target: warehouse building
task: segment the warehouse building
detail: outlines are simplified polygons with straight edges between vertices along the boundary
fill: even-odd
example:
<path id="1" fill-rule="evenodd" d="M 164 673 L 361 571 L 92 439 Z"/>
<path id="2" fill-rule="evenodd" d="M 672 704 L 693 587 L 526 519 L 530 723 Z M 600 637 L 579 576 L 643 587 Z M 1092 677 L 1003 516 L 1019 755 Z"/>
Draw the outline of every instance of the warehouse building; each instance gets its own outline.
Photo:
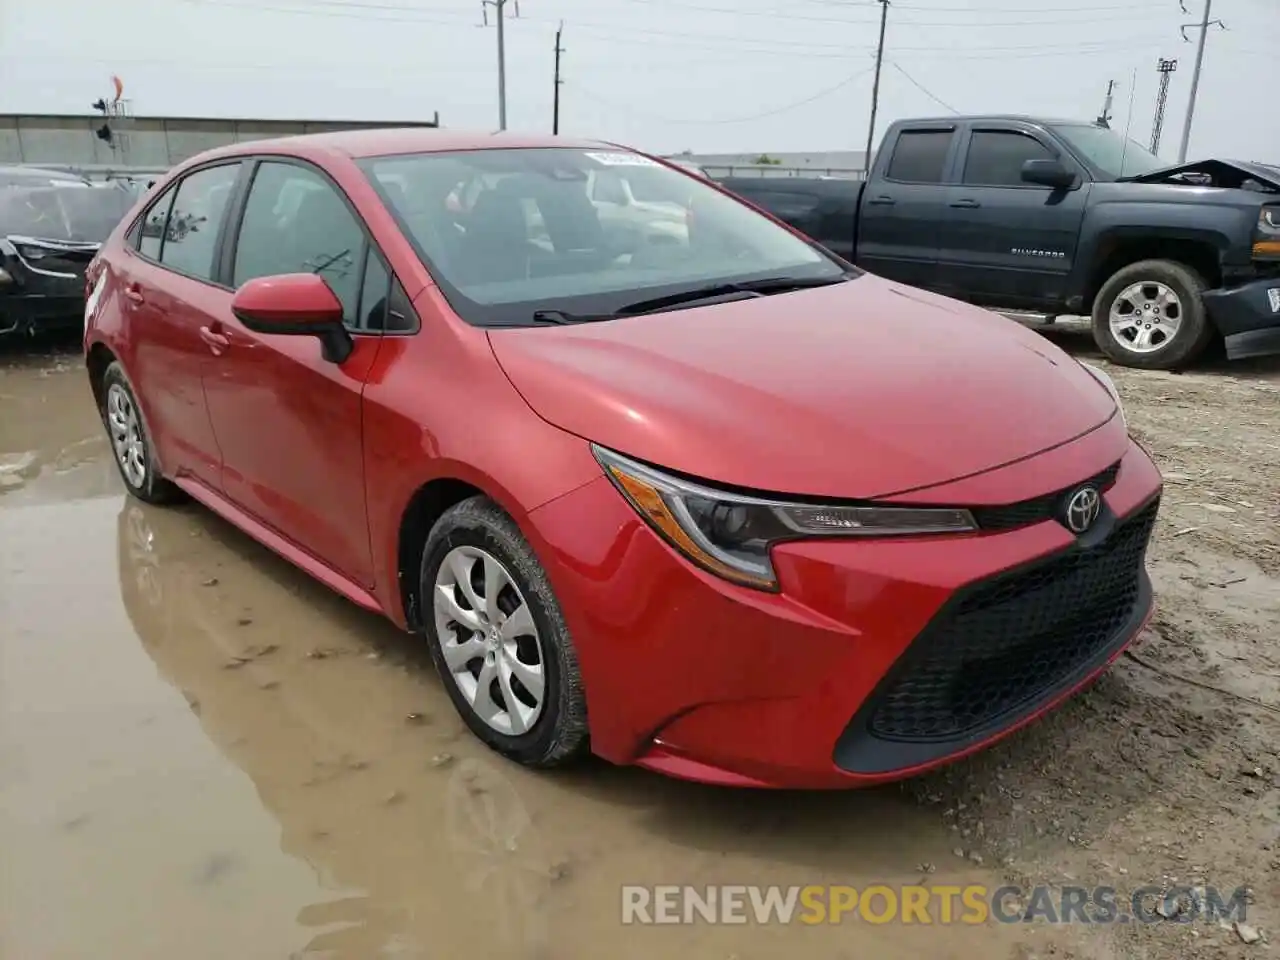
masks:
<path id="1" fill-rule="evenodd" d="M 142 117 L 104 113 L 73 115 L 38 114 L 0 114 L 0 164 L 30 164 L 78 170 L 87 173 L 121 170 L 162 171 L 206 149 L 241 142 L 299 134 L 385 127 L 439 127 L 439 113 L 430 120 L 393 121 L 273 120 L 238 118 Z"/>

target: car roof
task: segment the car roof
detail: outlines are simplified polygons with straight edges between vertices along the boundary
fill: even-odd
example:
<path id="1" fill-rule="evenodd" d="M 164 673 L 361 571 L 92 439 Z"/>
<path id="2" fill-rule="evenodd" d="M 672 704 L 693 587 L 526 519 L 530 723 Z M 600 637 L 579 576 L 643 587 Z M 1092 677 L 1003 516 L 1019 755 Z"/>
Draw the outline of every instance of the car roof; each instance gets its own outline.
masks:
<path id="1" fill-rule="evenodd" d="M 1005 122 L 1020 122 L 1044 125 L 1082 125 L 1095 126 L 1097 121 L 1089 121 L 1076 118 L 1056 118 L 1016 114 L 977 114 L 973 115 L 961 115 L 918 117 L 897 121 L 899 125 L 908 126 L 919 123 L 937 123 L 941 122 L 958 123 Z"/>
<path id="2" fill-rule="evenodd" d="M 317 133 L 243 142 L 211 150 L 192 159 L 202 161 L 217 157 L 228 157 L 266 153 L 284 153 L 317 159 L 325 155 L 353 158 L 465 150 L 549 148 L 594 149 L 606 148 L 619 149 L 618 145 L 597 141 L 583 140 L 547 135 L 408 127 L 404 128 L 390 127 Z"/>
<path id="3" fill-rule="evenodd" d="M 36 179 L 54 179 L 78 181 L 83 181 L 84 178 L 76 174 L 60 170 L 18 165 L 0 165 L 0 172 L 7 175 L 24 176 Z"/>

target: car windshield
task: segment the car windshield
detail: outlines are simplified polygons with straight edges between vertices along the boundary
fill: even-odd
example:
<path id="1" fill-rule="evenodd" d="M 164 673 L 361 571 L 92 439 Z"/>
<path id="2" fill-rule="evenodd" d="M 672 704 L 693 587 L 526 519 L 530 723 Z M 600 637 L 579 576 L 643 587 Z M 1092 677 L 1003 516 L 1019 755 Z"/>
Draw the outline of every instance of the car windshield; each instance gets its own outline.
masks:
<path id="1" fill-rule="evenodd" d="M 1114 178 L 1137 176 L 1167 167 L 1168 163 L 1131 139 L 1127 139 L 1110 129 L 1088 124 L 1053 124 L 1052 129 L 1069 142 L 1072 147 L 1107 176 Z"/>
<path id="2" fill-rule="evenodd" d="M 62 187 L 82 188 L 90 186 L 89 181 L 53 174 L 48 174 L 37 171 L 10 171 L 0 170 L 0 189 L 11 188 Z"/>
<path id="3" fill-rule="evenodd" d="M 532 323 L 534 311 L 552 310 L 581 315 L 607 315 L 637 300 L 671 296 L 719 284 L 780 277 L 812 282 L 846 275 L 850 268 L 704 181 L 623 149 L 534 148 L 473 150 L 370 158 L 360 162 L 425 262 L 453 308 L 468 322 L 484 325 Z"/>
<path id="4" fill-rule="evenodd" d="M 0 190 L 0 236 L 19 236 L 35 239 L 76 243 L 102 243 L 133 205 L 134 198 L 128 191 L 116 189 L 67 189 L 62 185 L 33 189 L 11 188 Z"/>

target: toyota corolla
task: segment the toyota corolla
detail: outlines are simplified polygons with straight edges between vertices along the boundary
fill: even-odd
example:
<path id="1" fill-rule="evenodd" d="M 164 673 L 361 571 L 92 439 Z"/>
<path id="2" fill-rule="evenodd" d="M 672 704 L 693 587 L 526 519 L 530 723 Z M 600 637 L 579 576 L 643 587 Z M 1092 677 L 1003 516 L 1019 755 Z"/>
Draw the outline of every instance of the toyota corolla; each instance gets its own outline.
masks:
<path id="1" fill-rule="evenodd" d="M 363 131 L 247 143 L 198 155 L 168 174 L 120 225 L 88 270 L 85 341 L 88 374 L 128 493 L 150 503 L 192 497 L 358 605 L 383 614 L 427 642 L 449 697 L 476 736 L 509 759 L 541 768 L 593 753 L 679 777 L 740 786 L 843 787 L 905 777 L 982 748 L 1047 711 L 1100 674 L 1140 630 L 1153 606 L 1145 559 L 1162 485 L 1152 459 L 1131 439 L 1111 380 L 1004 317 L 861 272 L 707 180 L 626 148 L 592 142 L 432 131 Z M 647 204 L 620 217 L 602 212 L 628 195 L 608 185 L 643 167 Z"/>

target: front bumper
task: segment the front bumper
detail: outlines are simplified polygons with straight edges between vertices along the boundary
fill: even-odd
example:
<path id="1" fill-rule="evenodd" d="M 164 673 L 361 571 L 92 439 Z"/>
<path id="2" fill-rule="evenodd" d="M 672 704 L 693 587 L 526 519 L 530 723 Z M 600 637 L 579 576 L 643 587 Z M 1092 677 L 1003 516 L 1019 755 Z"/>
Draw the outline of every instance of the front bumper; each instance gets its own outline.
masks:
<path id="1" fill-rule="evenodd" d="M 50 254 L 39 260 L 27 260 L 16 252 L 10 244 L 5 244 L 0 255 L 0 336 L 80 329 L 83 323 L 85 273 L 90 251 L 69 252 L 51 249 Z"/>
<path id="2" fill-rule="evenodd" d="M 46 333 L 56 333 L 80 329 L 83 323 L 84 293 L 71 296 L 53 296 L 40 294 L 24 295 L 6 295 L 0 289 L 0 336 Z"/>
<path id="3" fill-rule="evenodd" d="M 1254 281 L 1234 288 L 1205 291 L 1201 298 L 1216 328 L 1223 337 L 1228 358 L 1234 360 L 1250 357 L 1280 354 L 1280 276 Z"/>
<path id="4" fill-rule="evenodd" d="M 784 590 L 772 595 L 728 584 L 689 565 L 648 529 L 604 477 L 532 512 L 531 530 L 575 641 L 586 690 L 594 751 L 612 762 L 636 764 L 681 778 L 728 785 L 799 788 L 857 787 L 909 776 L 980 749 L 1033 720 L 1097 676 L 1135 636 L 1152 610 L 1144 559 L 1160 491 L 1159 473 L 1145 452 L 1129 441 L 1104 498 L 1106 508 L 1099 523 L 1079 541 L 1055 520 L 962 537 L 797 542 L 774 549 L 774 561 Z M 1083 459 L 1063 487 L 1115 464 L 1114 446 L 1108 462 Z M 1098 443 L 1079 441 L 1095 455 Z"/>

